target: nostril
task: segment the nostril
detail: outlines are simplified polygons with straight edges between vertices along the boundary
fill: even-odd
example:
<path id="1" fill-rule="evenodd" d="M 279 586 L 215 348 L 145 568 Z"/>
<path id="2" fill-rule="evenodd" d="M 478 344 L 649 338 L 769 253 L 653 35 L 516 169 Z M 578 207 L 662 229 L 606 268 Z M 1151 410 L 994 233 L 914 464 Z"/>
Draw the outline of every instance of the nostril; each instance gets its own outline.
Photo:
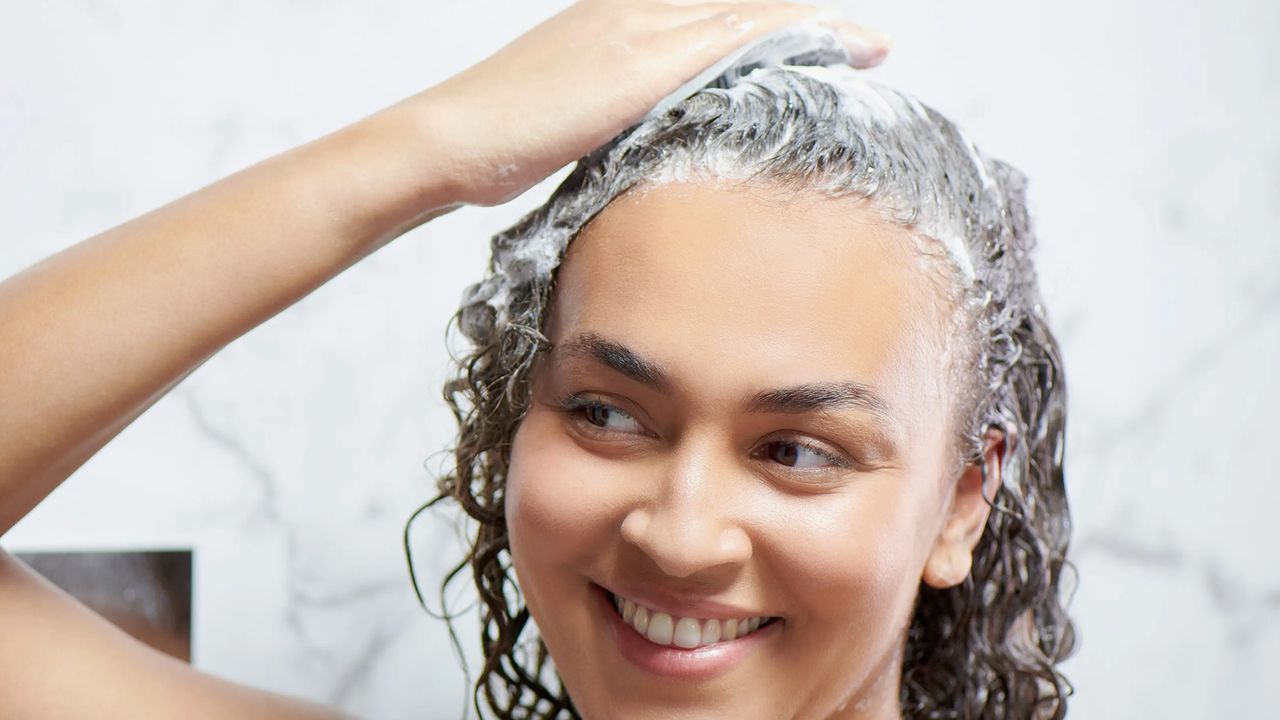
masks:
<path id="1" fill-rule="evenodd" d="M 672 577 L 687 577 L 708 568 L 746 562 L 752 555 L 751 541 L 744 529 L 734 524 L 723 524 L 720 519 L 697 513 L 681 513 L 664 510 L 660 515 L 647 508 L 635 508 L 624 517 L 620 530 L 623 539 L 646 555 L 664 573 Z"/>

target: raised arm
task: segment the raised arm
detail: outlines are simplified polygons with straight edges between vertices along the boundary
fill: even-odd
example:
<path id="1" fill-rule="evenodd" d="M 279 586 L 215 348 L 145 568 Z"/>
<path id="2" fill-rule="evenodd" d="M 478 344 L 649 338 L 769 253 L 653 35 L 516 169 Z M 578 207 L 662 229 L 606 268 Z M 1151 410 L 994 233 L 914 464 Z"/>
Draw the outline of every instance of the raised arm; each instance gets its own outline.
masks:
<path id="1" fill-rule="evenodd" d="M 0 284 L 0 459 L 0 533 L 7 530 L 125 426 L 214 352 L 291 304 L 400 233 L 448 207 L 452 191 L 431 147 L 429 108 L 408 103 L 373 116 L 323 138 L 260 163 L 147 214 L 66 249 Z"/>
<path id="2" fill-rule="evenodd" d="M 507 200 L 621 131 L 670 92 L 729 51 L 780 26 L 817 18 L 813 7 L 793 3 L 587 0 L 570 7 L 480 64 L 437 86 L 330 134 L 269 159 L 47 258 L 0 285 L 0 535 L 11 527 L 130 422 L 209 356 L 409 229 L 461 204 L 495 204 Z M 38 706 L 44 693 L 72 691 L 62 716 L 105 716 L 96 700 L 125 690 L 121 714 L 127 716 L 128 698 L 179 698 L 171 682 L 183 672 L 153 658 L 95 620 L 88 611 L 34 579 L 13 559 L 0 555 L 0 717 Z M 862 65 L 875 64 L 885 52 L 874 35 L 830 18 Z"/>
<path id="3" fill-rule="evenodd" d="M 618 133 L 683 82 L 735 48 L 781 26 L 816 17 L 809 5 L 764 2 L 712 3 L 594 0 L 574 5 L 478 65 L 444 83 L 324 137 L 264 161 L 136 219 L 70 247 L 0 284 L 0 489 L 0 531 L 2 535 L 125 426 L 209 356 L 402 233 L 462 203 L 501 203 Z M 850 49 L 871 65 L 883 54 L 874 37 L 853 26 L 830 20 L 848 36 Z"/>

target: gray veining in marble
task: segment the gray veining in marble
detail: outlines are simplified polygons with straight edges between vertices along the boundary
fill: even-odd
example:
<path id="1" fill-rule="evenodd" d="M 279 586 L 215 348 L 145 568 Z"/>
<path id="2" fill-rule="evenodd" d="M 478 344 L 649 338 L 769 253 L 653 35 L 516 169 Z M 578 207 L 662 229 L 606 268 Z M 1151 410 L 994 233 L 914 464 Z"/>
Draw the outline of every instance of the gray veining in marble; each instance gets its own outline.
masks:
<path id="1" fill-rule="evenodd" d="M 1042 240 L 1040 264 L 1046 298 L 1064 346 L 1071 397 L 1067 473 L 1077 530 L 1072 555 L 1081 576 L 1073 607 L 1080 626 L 1080 653 L 1066 668 L 1077 689 L 1072 717 L 1274 718 L 1270 688 L 1280 671 L 1280 528 L 1275 416 L 1280 400 L 1280 107 L 1280 5 L 1266 0 L 1039 3 L 888 0 L 836 3 L 896 38 L 896 53 L 875 78 L 908 88 L 958 120 L 981 146 L 1028 172 Z M 433 490 L 431 473 L 453 429 L 437 390 L 446 373 L 444 326 L 463 288 L 483 271 L 487 238 L 545 197 L 549 183 L 503 208 L 462 210 L 411 233 L 225 349 L 142 416 L 4 539 L 10 549 L 195 548 L 194 664 L 208 671 L 378 718 L 457 717 L 467 695 L 444 626 L 417 608 L 400 548 L 403 521 Z M 558 8 L 564 1 L 441 3 L 134 2 L 57 0 L 0 6 L 0 274 L 7 275 L 57 250 L 287 147 L 320 135 L 459 71 Z M 426 589 L 445 572 L 455 530 L 437 517 L 414 528 Z M 459 629 L 474 661 L 474 621 Z"/>

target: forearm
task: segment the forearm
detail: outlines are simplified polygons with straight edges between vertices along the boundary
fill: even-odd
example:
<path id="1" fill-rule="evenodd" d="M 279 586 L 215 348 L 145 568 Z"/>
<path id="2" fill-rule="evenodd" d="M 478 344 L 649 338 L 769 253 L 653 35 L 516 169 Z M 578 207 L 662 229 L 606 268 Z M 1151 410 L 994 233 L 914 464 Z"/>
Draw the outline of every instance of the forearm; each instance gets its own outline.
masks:
<path id="1" fill-rule="evenodd" d="M 452 206 L 449 173 L 442 148 L 432 148 L 429 113 L 423 100 L 414 99 L 258 164 L 55 255 L 0 284 L 0 533 L 4 532 L 165 391 L 220 348 L 293 303 L 396 236 Z"/>

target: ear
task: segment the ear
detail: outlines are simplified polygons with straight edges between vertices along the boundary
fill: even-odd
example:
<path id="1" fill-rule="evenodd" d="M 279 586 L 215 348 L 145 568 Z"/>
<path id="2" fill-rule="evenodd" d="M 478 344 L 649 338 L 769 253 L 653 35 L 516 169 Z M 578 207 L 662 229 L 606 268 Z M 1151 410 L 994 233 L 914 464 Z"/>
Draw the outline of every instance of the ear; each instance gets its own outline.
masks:
<path id="1" fill-rule="evenodd" d="M 924 567 L 923 579 L 931 588 L 944 589 L 958 585 L 969 575 L 972 564 L 972 553 L 985 527 L 990 508 L 987 498 L 992 498 L 1001 481 L 1002 468 L 1006 446 L 1004 433 L 997 429 L 988 429 L 984 436 L 984 449 L 980 461 L 968 464 L 956 481 L 949 511 Z"/>

